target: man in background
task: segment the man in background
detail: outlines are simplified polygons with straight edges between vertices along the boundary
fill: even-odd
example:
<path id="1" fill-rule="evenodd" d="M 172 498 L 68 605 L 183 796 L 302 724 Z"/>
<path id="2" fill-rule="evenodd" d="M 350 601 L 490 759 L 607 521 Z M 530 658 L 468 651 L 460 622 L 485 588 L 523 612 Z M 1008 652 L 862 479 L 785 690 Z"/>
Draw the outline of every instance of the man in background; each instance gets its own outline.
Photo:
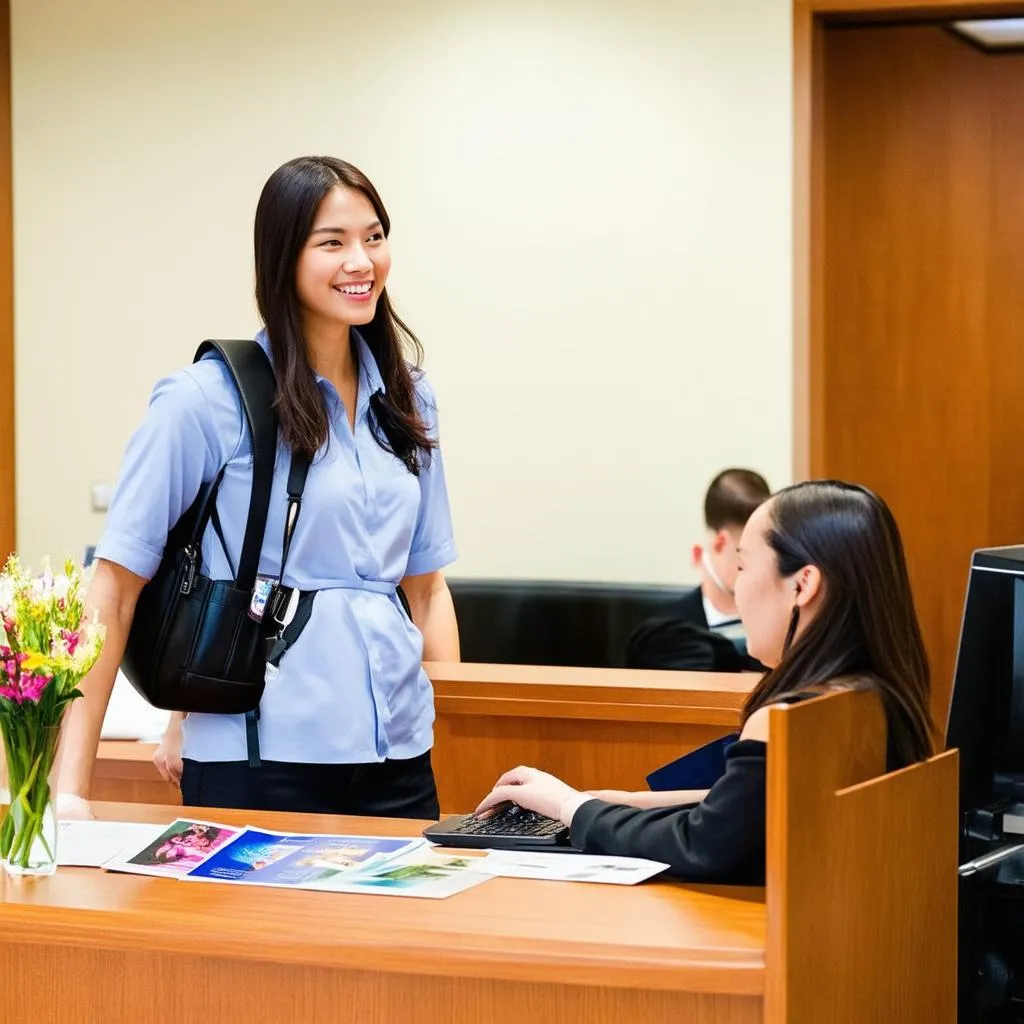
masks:
<path id="1" fill-rule="evenodd" d="M 736 609 L 734 591 L 737 572 L 737 549 L 744 526 L 754 510 L 770 496 L 770 487 L 761 475 L 749 469 L 731 468 L 719 473 L 710 484 L 704 499 L 705 538 L 692 549 L 693 566 L 700 572 L 700 584 L 683 596 L 672 615 L 647 621 L 628 639 L 626 667 L 718 671 L 756 670 L 761 667 L 746 656 L 745 634 Z"/>
<path id="2" fill-rule="evenodd" d="M 730 468 L 718 473 L 709 486 L 704 500 L 705 541 L 692 547 L 692 563 L 700 572 L 701 584 L 682 599 L 678 615 L 683 620 L 727 636 L 745 649 L 745 639 L 736 608 L 734 593 L 738 565 L 737 551 L 742 531 L 751 515 L 770 495 L 770 487 L 761 475 L 749 469 Z"/>

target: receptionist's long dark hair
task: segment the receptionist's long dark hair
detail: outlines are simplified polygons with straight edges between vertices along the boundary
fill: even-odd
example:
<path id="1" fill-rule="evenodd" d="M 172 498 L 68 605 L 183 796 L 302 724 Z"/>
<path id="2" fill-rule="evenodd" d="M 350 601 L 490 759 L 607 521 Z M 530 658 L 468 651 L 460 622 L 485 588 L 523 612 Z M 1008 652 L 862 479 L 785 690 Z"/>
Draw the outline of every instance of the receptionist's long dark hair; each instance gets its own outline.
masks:
<path id="1" fill-rule="evenodd" d="M 902 541 L 892 512 L 877 495 L 863 487 L 835 481 L 813 481 L 786 488 L 772 498 L 766 540 L 775 553 L 780 574 L 789 577 L 808 565 L 816 565 L 822 574 L 824 589 L 819 613 L 785 650 L 779 664 L 765 675 L 751 693 L 744 709 L 744 720 L 759 708 L 774 702 L 782 695 L 815 688 L 842 677 L 853 677 L 877 690 L 883 703 L 890 733 L 889 746 L 899 764 L 909 764 L 929 757 L 934 752 L 934 731 L 930 714 L 930 672 L 914 605 Z"/>

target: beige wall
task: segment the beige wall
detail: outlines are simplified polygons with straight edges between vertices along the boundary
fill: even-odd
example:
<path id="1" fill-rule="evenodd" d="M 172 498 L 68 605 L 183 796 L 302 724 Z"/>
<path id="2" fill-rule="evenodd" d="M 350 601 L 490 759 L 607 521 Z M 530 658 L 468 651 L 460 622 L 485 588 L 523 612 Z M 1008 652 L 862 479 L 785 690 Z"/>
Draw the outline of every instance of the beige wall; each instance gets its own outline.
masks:
<path id="1" fill-rule="evenodd" d="M 251 294 L 251 220 L 259 189 L 273 167 L 302 152 L 331 152 L 357 162 L 379 186 L 394 220 L 392 295 L 426 345 L 428 370 L 438 393 L 462 573 L 668 581 L 688 575 L 686 547 L 700 530 L 700 501 L 706 480 L 725 463 L 753 464 L 781 485 L 791 474 L 790 14 L 788 0 L 682 0 L 576 3 L 397 0 L 360 4 L 257 0 L 16 0 L 12 3 L 19 547 L 26 557 L 80 550 L 101 533 L 102 515 L 89 511 L 90 483 L 115 479 L 121 452 L 157 376 L 186 361 L 203 337 L 249 335 L 257 325 Z"/>

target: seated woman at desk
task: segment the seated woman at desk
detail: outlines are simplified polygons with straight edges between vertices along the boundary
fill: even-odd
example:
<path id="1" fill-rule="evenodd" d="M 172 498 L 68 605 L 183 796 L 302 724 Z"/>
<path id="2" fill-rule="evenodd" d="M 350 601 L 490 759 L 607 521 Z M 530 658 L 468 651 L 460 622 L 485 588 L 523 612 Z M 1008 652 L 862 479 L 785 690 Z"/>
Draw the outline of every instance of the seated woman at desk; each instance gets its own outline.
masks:
<path id="1" fill-rule="evenodd" d="M 586 853 L 642 857 L 669 863 L 674 875 L 691 880 L 763 884 L 765 871 L 765 798 L 769 709 L 844 687 L 873 689 L 882 701 L 888 728 L 888 769 L 893 770 L 930 757 L 933 750 L 929 705 L 929 670 L 913 602 L 901 537 L 891 512 L 881 499 L 864 488 L 839 482 L 816 481 L 785 488 L 753 513 L 741 535 L 735 598 L 753 656 L 770 668 L 745 702 L 740 739 L 727 750 L 725 773 L 709 791 L 668 793 L 578 792 L 552 775 L 524 766 L 504 774 L 477 809 L 478 815 L 508 800 L 569 825 L 573 845 Z"/>

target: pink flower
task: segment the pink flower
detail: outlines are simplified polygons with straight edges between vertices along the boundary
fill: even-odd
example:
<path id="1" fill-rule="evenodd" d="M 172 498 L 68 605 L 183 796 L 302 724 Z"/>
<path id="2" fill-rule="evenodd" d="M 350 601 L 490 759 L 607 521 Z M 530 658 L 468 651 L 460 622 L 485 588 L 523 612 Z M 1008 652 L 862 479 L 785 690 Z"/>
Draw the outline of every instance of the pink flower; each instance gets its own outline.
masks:
<path id="1" fill-rule="evenodd" d="M 22 700 L 37 704 L 41 696 L 47 685 L 52 681 L 52 677 L 39 674 L 33 674 L 21 680 Z"/>
<path id="2" fill-rule="evenodd" d="M 81 640 L 81 636 L 79 632 L 66 629 L 61 629 L 61 636 L 65 643 L 68 656 L 74 656 L 77 647 Z"/>
<path id="3" fill-rule="evenodd" d="M 0 696 L 20 705 L 24 703 L 38 703 L 47 686 L 51 682 L 53 677 L 41 674 L 30 674 L 0 685 Z"/>

